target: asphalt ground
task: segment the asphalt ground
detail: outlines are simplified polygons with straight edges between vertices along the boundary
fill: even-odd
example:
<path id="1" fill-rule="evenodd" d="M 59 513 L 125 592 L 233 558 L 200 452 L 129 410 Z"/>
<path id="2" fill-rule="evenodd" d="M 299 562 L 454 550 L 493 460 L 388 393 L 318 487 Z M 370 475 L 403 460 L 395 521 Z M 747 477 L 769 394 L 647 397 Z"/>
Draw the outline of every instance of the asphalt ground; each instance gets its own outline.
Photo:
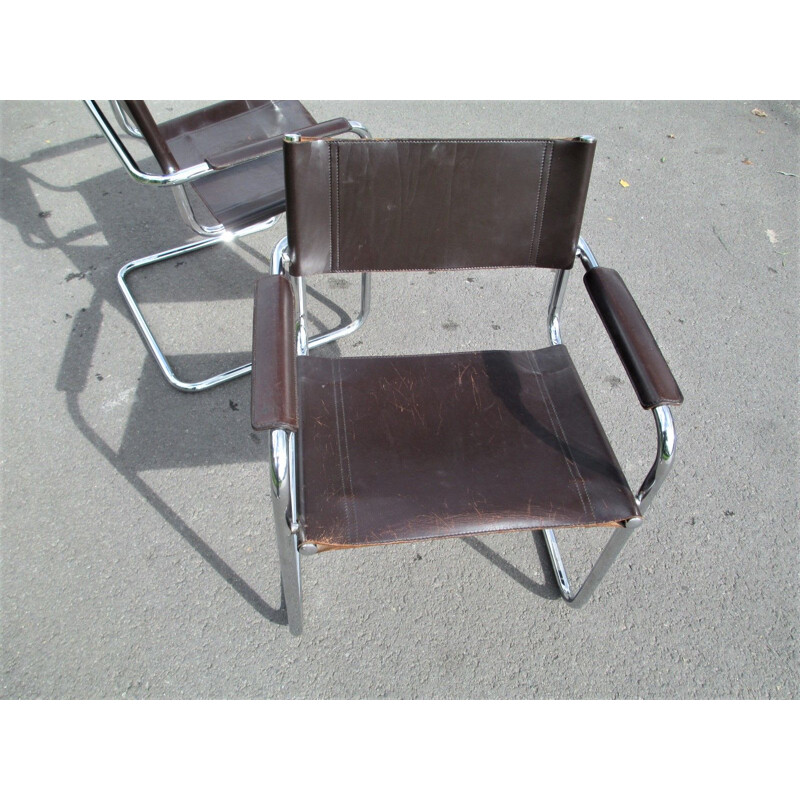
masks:
<path id="1" fill-rule="evenodd" d="M 541 538 L 530 533 L 328 553 L 303 560 L 305 631 L 296 639 L 287 630 L 269 507 L 265 437 L 249 427 L 249 378 L 192 397 L 175 392 L 162 379 L 133 326 L 116 284 L 116 270 L 127 261 L 190 240 L 169 191 L 137 185 L 127 175 L 79 102 L 5 102 L 0 105 L 2 291 L 2 672 L 0 694 L 5 699 L 183 698 L 434 699 L 787 699 L 798 697 L 798 214 L 800 105 L 758 100 L 737 102 L 304 102 L 317 119 L 345 116 L 365 122 L 375 137 L 540 137 L 594 134 L 598 143 L 583 232 L 602 264 L 620 271 L 654 332 L 687 400 L 676 412 L 677 463 L 646 518 L 587 607 L 575 611 L 560 600 Z M 544 346 L 550 273 L 474 273 L 374 276 L 371 317 L 362 330 L 327 351 L 342 356 Z M 133 281 L 178 372 L 196 377 L 249 359 L 252 290 L 282 226 L 230 245 L 154 268 Z M 637 400 L 576 274 L 567 293 L 563 336 L 631 484 L 638 487 L 655 454 L 654 424 Z M 325 327 L 357 306 L 356 280 L 322 278 L 311 282 L 314 323 Z M 601 532 L 576 530 L 560 536 L 567 565 L 578 578 L 587 571 L 605 541 Z M 166 117 L 198 104 L 158 102 L 156 114 Z"/>

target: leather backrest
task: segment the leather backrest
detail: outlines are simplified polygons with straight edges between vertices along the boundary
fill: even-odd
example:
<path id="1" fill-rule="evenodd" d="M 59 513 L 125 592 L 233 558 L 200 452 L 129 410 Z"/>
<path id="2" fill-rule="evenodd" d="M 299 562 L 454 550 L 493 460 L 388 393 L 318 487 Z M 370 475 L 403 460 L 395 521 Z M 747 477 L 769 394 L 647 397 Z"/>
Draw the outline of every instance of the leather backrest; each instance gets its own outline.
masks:
<path id="1" fill-rule="evenodd" d="M 540 267 L 569 269 L 574 262 L 595 147 L 594 140 L 303 140 L 284 143 L 287 199 L 287 221 L 293 274 L 397 270 L 469 269 L 488 267 Z"/>

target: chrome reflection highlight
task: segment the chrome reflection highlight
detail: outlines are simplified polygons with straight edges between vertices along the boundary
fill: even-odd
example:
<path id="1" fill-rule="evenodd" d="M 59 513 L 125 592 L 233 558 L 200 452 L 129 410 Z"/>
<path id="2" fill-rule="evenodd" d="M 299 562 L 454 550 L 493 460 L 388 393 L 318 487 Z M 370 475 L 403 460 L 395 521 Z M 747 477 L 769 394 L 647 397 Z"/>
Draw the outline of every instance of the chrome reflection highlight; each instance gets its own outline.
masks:
<path id="1" fill-rule="evenodd" d="M 162 186 L 174 186 L 189 182 L 203 175 L 211 174 L 214 170 L 205 162 L 167 174 L 146 173 L 141 170 L 120 139 L 117 133 L 111 126 L 95 101 L 91 100 L 83 100 L 86 106 L 110 144 L 123 165 L 134 180 L 144 184 Z"/>
<path id="2" fill-rule="evenodd" d="M 677 440 L 674 421 L 671 409 L 665 405 L 654 407 L 653 413 L 656 424 L 658 441 L 658 452 L 653 464 L 642 484 L 636 496 L 636 500 L 642 513 L 648 509 L 656 493 L 663 483 L 673 466 Z"/>
<path id="3" fill-rule="evenodd" d="M 551 344 L 556 345 L 562 344 L 561 331 L 561 315 L 563 303 L 569 277 L 569 270 L 556 270 L 555 278 L 548 309 L 548 332 Z"/>
<path id="4" fill-rule="evenodd" d="M 110 104 L 115 117 L 120 126 L 130 135 L 136 138 L 144 138 L 143 135 L 127 112 L 127 108 L 123 106 L 122 102 L 117 100 L 110 100 Z"/>
<path id="5" fill-rule="evenodd" d="M 279 556 L 282 588 L 287 612 L 289 631 L 297 637 L 302 633 L 302 592 L 296 516 L 296 500 L 294 466 L 295 442 L 295 433 L 275 429 L 270 431 L 270 479 L 273 515 Z"/>

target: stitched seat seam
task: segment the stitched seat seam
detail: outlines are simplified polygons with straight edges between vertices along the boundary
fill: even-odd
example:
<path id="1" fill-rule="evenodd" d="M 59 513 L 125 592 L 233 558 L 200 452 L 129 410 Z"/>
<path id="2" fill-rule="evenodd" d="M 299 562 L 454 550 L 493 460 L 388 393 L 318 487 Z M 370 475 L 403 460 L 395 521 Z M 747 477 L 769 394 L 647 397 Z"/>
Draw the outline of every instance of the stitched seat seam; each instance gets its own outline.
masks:
<path id="1" fill-rule="evenodd" d="M 344 473 L 344 461 L 342 451 L 342 439 L 339 415 L 339 404 L 337 374 L 337 365 L 335 359 L 331 359 L 331 376 L 333 394 L 334 408 L 334 415 L 336 423 L 336 440 L 340 481 L 342 490 L 342 496 L 344 500 L 344 510 L 348 531 L 351 526 L 351 516 L 347 496 L 347 492 Z"/>
<path id="2" fill-rule="evenodd" d="M 539 388 L 548 416 L 557 436 L 560 432 L 560 440 L 563 444 L 560 449 L 569 473 L 576 480 L 575 487 L 584 512 L 588 511 L 586 505 L 595 523 L 597 518 L 584 480 L 572 453 L 565 431 L 561 423 L 556 406 L 549 393 L 544 378 L 539 369 L 534 351 L 526 351 L 527 357 L 536 377 Z"/>
<path id="3" fill-rule="evenodd" d="M 341 406 L 342 420 L 342 430 L 340 436 L 340 468 L 342 475 L 342 482 L 344 494 L 345 508 L 349 510 L 348 521 L 352 526 L 355 537 L 358 538 L 359 532 L 358 520 L 354 497 L 354 488 L 351 462 L 349 454 L 348 433 L 346 419 L 346 408 L 343 390 L 343 383 L 341 371 L 341 363 L 339 359 L 335 359 L 337 378 L 334 387 L 335 396 L 338 388 L 339 400 L 337 407 Z M 341 456 L 343 450 L 347 466 L 347 482 L 349 486 L 349 493 L 347 490 Z"/>

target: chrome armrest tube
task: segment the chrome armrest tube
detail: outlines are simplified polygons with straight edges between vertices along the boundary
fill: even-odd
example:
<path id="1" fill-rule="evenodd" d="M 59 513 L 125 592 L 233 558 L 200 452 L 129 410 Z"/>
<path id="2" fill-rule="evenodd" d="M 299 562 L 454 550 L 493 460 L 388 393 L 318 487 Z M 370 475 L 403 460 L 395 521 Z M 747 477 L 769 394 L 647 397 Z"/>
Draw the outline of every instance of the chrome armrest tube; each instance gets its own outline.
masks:
<path id="1" fill-rule="evenodd" d="M 555 279 L 550 298 L 547 321 L 549 338 L 552 345 L 562 344 L 561 327 L 561 318 L 564 299 L 566 292 L 570 270 L 555 270 Z M 576 255 L 587 270 L 600 266 L 584 238 L 580 237 L 576 251 Z"/>
<path id="2" fill-rule="evenodd" d="M 114 129 L 109 123 L 95 101 L 89 100 L 83 100 L 86 106 L 122 163 L 133 179 L 144 184 L 162 186 L 177 186 L 194 180 L 215 171 L 205 162 L 168 174 L 157 174 L 143 172 L 130 154 Z"/>
<path id="3" fill-rule="evenodd" d="M 555 270 L 555 278 L 548 309 L 548 333 L 551 344 L 556 345 L 562 344 L 561 329 L 561 317 L 563 302 L 567 287 L 570 270 Z"/>
<path id="4" fill-rule="evenodd" d="M 143 138 L 143 135 L 139 129 L 130 117 L 120 101 L 111 99 L 110 104 L 115 117 L 119 125 L 130 135 L 137 138 Z"/>
<path id="5" fill-rule="evenodd" d="M 670 407 L 665 404 L 652 409 L 656 424 L 658 441 L 658 451 L 652 466 L 635 497 L 641 513 L 645 513 L 657 491 L 665 480 L 673 465 L 676 446 L 676 434 L 673 416 Z"/>
<path id="6" fill-rule="evenodd" d="M 581 236 L 579 239 L 576 255 L 580 260 L 586 270 L 593 269 L 599 267 L 599 263 L 590 248 L 587 242 Z"/>
<path id="7" fill-rule="evenodd" d="M 186 184 L 180 184 L 172 187 L 180 214 L 185 223 L 197 233 L 204 236 L 215 236 L 223 233 L 226 230 L 222 224 L 212 225 L 205 225 L 198 220 L 194 210 L 189 199 Z"/>
<path id="8" fill-rule="evenodd" d="M 370 139 L 372 138 L 371 134 L 367 128 L 360 122 L 352 120 L 348 120 L 351 127 L 352 132 L 360 138 L 365 139 Z"/>
<path id="9" fill-rule="evenodd" d="M 288 524 L 290 532 L 295 535 L 299 535 L 297 492 L 296 455 L 296 433 L 277 428 L 270 430 L 270 470 L 273 499 L 276 505 L 276 520 L 278 515 L 284 524 Z"/>

